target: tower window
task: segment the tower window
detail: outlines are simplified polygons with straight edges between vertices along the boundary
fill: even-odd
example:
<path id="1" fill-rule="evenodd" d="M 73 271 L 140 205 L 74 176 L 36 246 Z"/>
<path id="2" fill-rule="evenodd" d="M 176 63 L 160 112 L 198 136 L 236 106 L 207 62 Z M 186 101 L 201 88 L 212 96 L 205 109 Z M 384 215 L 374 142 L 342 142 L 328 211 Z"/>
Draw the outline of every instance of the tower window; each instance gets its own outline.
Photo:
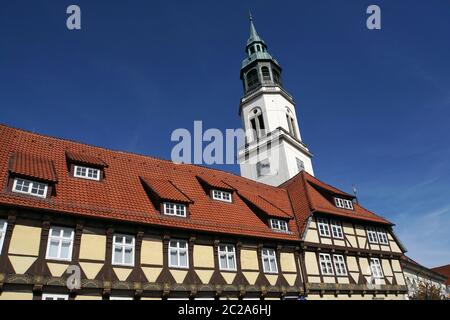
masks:
<path id="1" fill-rule="evenodd" d="M 299 172 L 304 171 L 305 169 L 304 162 L 298 158 L 296 158 L 297 167 Z"/>
<path id="2" fill-rule="evenodd" d="M 265 132 L 265 126 L 263 117 L 261 109 L 257 108 L 255 108 L 252 112 L 250 122 L 253 133 L 254 139 L 256 139 L 262 137 Z"/>
<path id="3" fill-rule="evenodd" d="M 281 80 L 280 73 L 276 70 L 272 70 L 272 74 L 273 74 L 274 81 L 276 84 L 280 84 L 281 86 Z"/>
<path id="4" fill-rule="evenodd" d="M 270 71 L 268 67 L 263 67 L 261 68 L 263 79 L 263 81 L 270 81 L 271 79 L 270 75 Z"/>
<path id="5" fill-rule="evenodd" d="M 268 158 L 257 163 L 256 168 L 257 166 L 257 177 L 270 175 L 271 172 L 270 167 L 270 163 Z"/>
<path id="6" fill-rule="evenodd" d="M 255 51 L 254 47 L 250 47 L 249 52 L 250 50 L 250 54 L 254 54 L 255 52 Z"/>
<path id="7" fill-rule="evenodd" d="M 248 72 L 247 77 L 247 85 L 248 89 L 254 88 L 255 87 L 259 84 L 259 80 L 258 73 L 256 69 L 252 69 L 252 70 Z"/>
<path id="8" fill-rule="evenodd" d="M 296 125 L 295 121 L 289 109 L 287 109 L 287 111 L 286 118 L 290 135 L 295 138 L 298 138 L 297 134 Z"/>

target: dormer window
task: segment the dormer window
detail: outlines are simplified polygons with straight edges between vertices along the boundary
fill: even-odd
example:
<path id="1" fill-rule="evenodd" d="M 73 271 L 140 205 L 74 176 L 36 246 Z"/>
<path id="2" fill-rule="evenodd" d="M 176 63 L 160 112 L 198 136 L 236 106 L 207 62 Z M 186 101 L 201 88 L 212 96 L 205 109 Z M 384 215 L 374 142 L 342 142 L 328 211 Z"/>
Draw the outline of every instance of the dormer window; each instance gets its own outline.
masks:
<path id="1" fill-rule="evenodd" d="M 286 221 L 277 219 L 270 219 L 270 225 L 272 230 L 280 232 L 285 232 L 285 233 L 289 232 L 288 225 Z"/>
<path id="2" fill-rule="evenodd" d="M 101 173 L 99 169 L 88 167 L 76 165 L 74 167 L 74 177 L 98 181 L 100 180 Z"/>
<path id="3" fill-rule="evenodd" d="M 226 202 L 230 202 L 231 204 L 232 200 L 231 194 L 232 193 L 219 190 L 212 190 L 212 198 L 215 200 L 223 201 Z"/>
<path id="4" fill-rule="evenodd" d="M 76 178 L 91 180 L 96 181 L 100 181 L 105 178 L 104 169 L 108 166 L 102 159 L 98 158 L 94 155 L 84 153 L 75 153 L 70 151 L 66 151 L 66 157 L 70 171 L 72 176 Z"/>
<path id="5" fill-rule="evenodd" d="M 46 198 L 48 189 L 48 185 L 44 183 L 39 182 L 20 178 L 15 178 L 14 181 L 13 187 L 12 191 L 18 193 L 26 194 L 38 197 L 45 198 Z"/>
<path id="6" fill-rule="evenodd" d="M 185 204 L 181 204 L 165 202 L 163 206 L 164 214 L 167 215 L 181 217 L 186 217 L 186 206 Z"/>
<path id="7" fill-rule="evenodd" d="M 353 210 L 353 202 L 349 200 L 340 198 L 335 198 L 335 203 L 336 207 L 349 210 Z"/>

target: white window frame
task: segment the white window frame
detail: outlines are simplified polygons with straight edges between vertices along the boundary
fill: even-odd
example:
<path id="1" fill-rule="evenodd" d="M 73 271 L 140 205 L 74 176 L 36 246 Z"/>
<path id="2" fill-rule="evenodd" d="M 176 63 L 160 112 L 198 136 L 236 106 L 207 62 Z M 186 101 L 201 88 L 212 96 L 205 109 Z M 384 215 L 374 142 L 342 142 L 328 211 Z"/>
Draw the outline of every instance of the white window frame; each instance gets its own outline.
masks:
<path id="1" fill-rule="evenodd" d="M 367 235 L 369 243 L 374 244 L 378 244 L 378 237 L 376 229 L 373 227 L 367 227 Z"/>
<path id="2" fill-rule="evenodd" d="M 270 225 L 272 230 L 279 232 L 288 233 L 289 231 L 288 225 L 287 221 L 278 219 L 270 219 Z"/>
<path id="3" fill-rule="evenodd" d="M 188 269 L 189 267 L 189 245 L 187 241 L 188 240 L 176 239 L 172 239 L 169 241 L 168 250 L 168 256 L 169 268 L 179 268 Z M 175 251 L 173 250 L 177 251 L 178 265 L 176 265 L 172 264 L 171 259 L 171 251 Z M 181 252 L 186 252 L 186 266 L 180 265 L 181 258 L 180 260 L 180 253 L 183 253 Z M 177 246 L 175 247 L 171 246 L 172 242 L 176 242 Z M 181 242 L 185 243 L 185 247 L 180 247 Z"/>
<path id="4" fill-rule="evenodd" d="M 42 296 L 42 300 L 46 300 L 48 301 L 53 300 L 69 300 L 69 295 L 67 294 L 59 294 L 43 293 Z M 50 300 L 47 300 L 48 299 L 46 298 L 51 298 Z M 61 298 L 63 299 L 60 299 Z"/>
<path id="5" fill-rule="evenodd" d="M 352 201 L 346 199 L 335 197 L 335 203 L 336 207 L 349 210 L 354 210 L 353 203 Z"/>
<path id="6" fill-rule="evenodd" d="M 0 219 L 0 254 L 1 256 L 4 240 L 6 235 L 7 225 L 8 225 L 6 220 Z"/>
<path id="7" fill-rule="evenodd" d="M 101 175 L 101 170 L 96 168 L 78 165 L 75 165 L 74 168 L 74 177 L 79 178 L 85 179 L 89 180 L 100 181 Z M 78 171 L 78 169 L 84 170 L 84 174 L 80 174 L 76 171 Z M 94 172 L 96 172 L 97 177 L 94 177 L 93 171 Z M 90 178 L 89 174 L 90 172 L 92 176 Z"/>
<path id="8" fill-rule="evenodd" d="M 215 200 L 231 203 L 232 201 L 232 196 L 231 192 L 222 191 L 222 190 L 213 189 L 212 192 L 212 198 Z"/>
<path id="9" fill-rule="evenodd" d="M 122 234 L 114 234 L 113 238 L 112 253 L 112 265 L 127 266 L 134 266 L 135 262 L 135 236 Z M 131 263 L 126 263 L 125 260 L 125 250 L 131 248 L 132 250 L 132 259 Z M 122 249 L 121 252 L 122 257 L 121 258 L 121 262 L 116 262 L 116 254 L 115 250 L 117 246 L 118 247 Z M 122 242 L 116 242 L 117 237 L 122 237 Z M 133 243 L 129 244 L 126 240 L 131 238 Z"/>
<path id="10" fill-rule="evenodd" d="M 333 254 L 333 261 L 335 272 L 337 276 L 346 276 L 348 275 L 346 265 L 345 259 L 343 255 L 339 255 L 335 254 L 334 256 Z"/>
<path id="11" fill-rule="evenodd" d="M 73 250 L 74 240 L 74 236 L 75 232 L 73 228 L 62 227 L 56 226 L 52 226 L 49 231 L 47 245 L 46 259 L 48 260 L 67 261 L 72 261 Z M 69 257 L 67 258 L 61 258 L 61 253 L 62 243 L 69 241 L 70 241 L 69 253 Z M 49 256 L 50 252 L 50 246 L 52 241 L 54 241 L 54 240 L 58 241 L 58 250 L 57 257 L 51 257 Z M 71 235 L 70 237 L 63 237 L 64 231 L 70 231 Z M 55 236 L 54 237 L 53 232 L 56 229 L 60 229 L 59 236 Z"/>
<path id="12" fill-rule="evenodd" d="M 237 269 L 236 249 L 234 245 L 230 244 L 219 244 L 217 248 L 218 251 L 219 269 L 223 271 L 236 271 Z M 230 267 L 229 262 L 229 257 L 233 257 L 234 261 L 234 267 Z M 225 256 L 226 266 L 223 266 L 221 262 L 221 256 Z M 229 249 L 231 248 L 232 250 Z"/>
<path id="13" fill-rule="evenodd" d="M 111 296 L 110 295 L 109 300 L 134 300 L 133 297 L 121 296 Z"/>
<path id="14" fill-rule="evenodd" d="M 176 203 L 168 202 L 164 202 L 163 206 L 164 214 L 164 215 L 180 217 L 184 217 L 184 219 L 187 215 L 187 208 L 185 204 Z"/>
<path id="15" fill-rule="evenodd" d="M 331 235 L 330 227 L 327 219 L 318 217 L 317 220 L 317 226 L 320 236 L 326 237 L 330 237 Z"/>
<path id="16" fill-rule="evenodd" d="M 263 268 L 264 273 L 277 274 L 278 274 L 278 268 L 277 261 L 276 252 L 274 249 L 270 248 L 262 248 L 261 251 L 261 256 Z M 269 270 L 267 270 L 264 261 L 266 259 L 268 260 Z M 272 261 L 274 265 L 272 267 Z"/>
<path id="17" fill-rule="evenodd" d="M 370 265 L 372 276 L 375 278 L 382 278 L 384 277 L 382 267 L 379 259 L 377 258 L 370 258 Z"/>
<path id="18" fill-rule="evenodd" d="M 331 233 L 332 233 L 333 238 L 338 239 L 344 239 L 344 235 L 342 227 L 339 221 L 335 220 L 330 220 Z"/>
<path id="19" fill-rule="evenodd" d="M 330 254 L 322 253 L 320 253 L 319 256 L 319 263 L 321 271 L 321 274 L 326 276 L 330 276 L 334 275 L 333 264 L 332 259 Z"/>
<path id="20" fill-rule="evenodd" d="M 389 245 L 389 241 L 388 239 L 387 232 L 385 230 L 381 229 L 377 229 L 377 235 L 379 243 L 383 245 Z"/>
<path id="21" fill-rule="evenodd" d="M 16 193 L 26 194 L 29 195 L 42 198 L 46 198 L 47 196 L 48 188 L 48 184 L 43 183 L 31 180 L 20 178 L 15 178 L 14 181 L 12 191 Z M 29 184 L 28 191 L 24 191 L 20 190 L 17 189 L 18 182 L 19 180 L 30 183 Z M 44 188 L 44 192 L 42 195 L 35 193 L 32 192 L 33 188 L 37 186 L 43 186 Z"/>

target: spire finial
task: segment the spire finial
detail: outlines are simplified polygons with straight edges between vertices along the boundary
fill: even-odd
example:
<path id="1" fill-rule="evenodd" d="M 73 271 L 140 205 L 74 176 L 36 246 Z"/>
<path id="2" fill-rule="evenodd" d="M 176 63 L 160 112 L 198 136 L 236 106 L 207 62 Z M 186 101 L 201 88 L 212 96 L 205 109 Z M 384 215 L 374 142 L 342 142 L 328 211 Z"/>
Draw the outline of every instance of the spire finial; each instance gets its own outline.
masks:
<path id="1" fill-rule="evenodd" d="M 253 21 L 253 17 L 250 8 L 249 10 L 249 20 L 252 21 Z"/>

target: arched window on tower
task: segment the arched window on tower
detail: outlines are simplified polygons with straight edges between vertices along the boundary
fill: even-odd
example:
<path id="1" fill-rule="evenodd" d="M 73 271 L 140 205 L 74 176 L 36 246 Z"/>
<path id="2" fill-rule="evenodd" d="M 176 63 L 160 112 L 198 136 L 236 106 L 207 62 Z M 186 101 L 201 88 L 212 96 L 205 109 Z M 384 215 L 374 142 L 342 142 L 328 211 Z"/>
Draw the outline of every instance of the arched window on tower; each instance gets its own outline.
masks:
<path id="1" fill-rule="evenodd" d="M 251 128 L 253 132 L 253 139 L 255 140 L 265 135 L 265 126 L 262 112 L 260 108 L 254 108 L 250 113 L 250 122 Z"/>
<path id="2" fill-rule="evenodd" d="M 290 135 L 295 138 L 298 139 L 298 137 L 296 128 L 296 124 L 293 116 L 291 112 L 287 107 L 286 110 L 286 118 Z"/>
<path id="3" fill-rule="evenodd" d="M 252 70 L 248 72 L 247 77 L 247 85 L 248 89 L 251 89 L 255 87 L 259 84 L 259 80 L 258 73 L 256 69 L 252 69 Z"/>
<path id="4" fill-rule="evenodd" d="M 277 70 L 273 69 L 272 71 L 273 77 L 275 79 L 273 79 L 275 83 L 281 85 L 281 79 L 280 74 Z"/>
<path id="5" fill-rule="evenodd" d="M 263 81 L 270 81 L 271 79 L 270 75 L 270 71 L 268 67 L 263 66 L 261 69 L 263 78 Z"/>

